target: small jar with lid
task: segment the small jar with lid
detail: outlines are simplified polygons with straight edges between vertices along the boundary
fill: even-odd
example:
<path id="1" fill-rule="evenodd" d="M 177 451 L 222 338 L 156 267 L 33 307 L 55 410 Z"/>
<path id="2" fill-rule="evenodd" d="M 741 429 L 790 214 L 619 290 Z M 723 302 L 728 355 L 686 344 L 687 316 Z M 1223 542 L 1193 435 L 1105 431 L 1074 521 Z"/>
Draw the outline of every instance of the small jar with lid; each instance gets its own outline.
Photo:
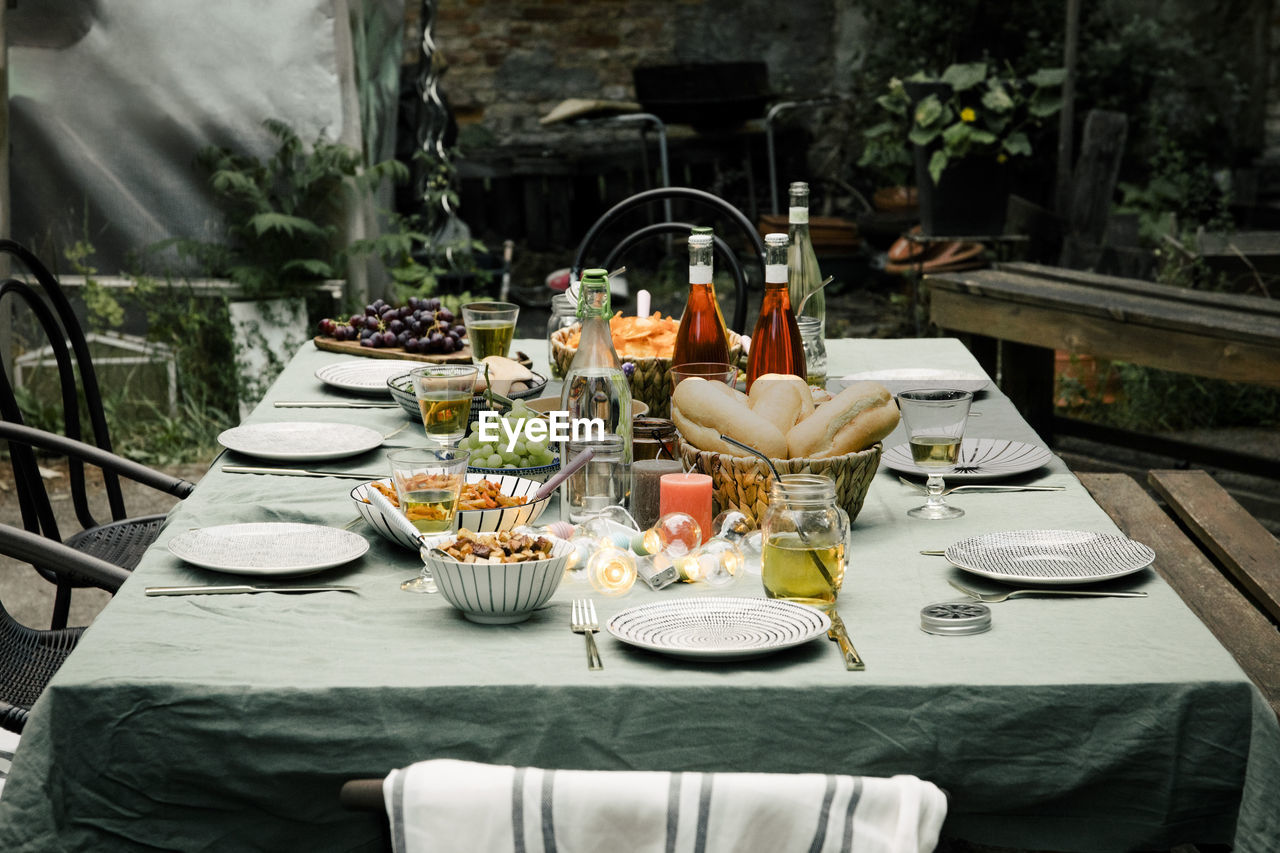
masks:
<path id="1" fill-rule="evenodd" d="M 551 336 L 560 329 L 572 326 L 579 322 L 577 314 L 577 303 L 567 294 L 559 294 L 551 298 L 551 311 L 547 325 L 548 354 L 551 376 L 558 379 L 562 379 L 563 375 L 554 356 L 553 346 L 551 342 Z"/>
<path id="2" fill-rule="evenodd" d="M 648 459 L 662 459 L 675 460 L 679 459 L 679 434 L 673 422 L 662 418 L 640 416 L 633 418 L 633 459 L 636 461 Z"/>
<path id="3" fill-rule="evenodd" d="M 796 318 L 801 337 L 805 358 L 808 384 L 825 389 L 827 374 L 827 355 L 823 333 L 823 321 L 815 317 L 803 316 Z"/>
<path id="4" fill-rule="evenodd" d="M 788 600 L 816 607 L 825 611 L 833 609 L 844 578 L 850 543 L 850 521 L 848 515 L 837 503 L 834 480 L 826 476 L 807 474 L 782 475 L 771 487 L 769 503 L 760 524 L 762 536 L 762 582 L 767 597 Z"/>

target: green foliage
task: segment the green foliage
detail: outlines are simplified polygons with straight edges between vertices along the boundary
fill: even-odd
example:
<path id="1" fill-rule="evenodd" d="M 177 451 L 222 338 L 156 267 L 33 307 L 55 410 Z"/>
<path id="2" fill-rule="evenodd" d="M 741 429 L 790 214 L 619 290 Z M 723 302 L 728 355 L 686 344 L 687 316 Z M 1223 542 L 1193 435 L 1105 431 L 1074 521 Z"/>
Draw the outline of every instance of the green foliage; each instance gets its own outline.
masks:
<path id="1" fill-rule="evenodd" d="M 877 102 L 892 118 L 866 130 L 867 145 L 861 164 L 868 165 L 896 146 L 906 157 L 908 143 L 932 149 L 928 167 L 935 185 L 950 162 L 970 156 L 993 156 L 1001 163 L 1014 156 L 1028 156 L 1033 152 L 1029 132 L 1061 109 L 1061 86 L 1066 72 L 1061 68 L 1041 69 L 1023 79 L 1015 79 L 1011 66 L 999 71 L 986 61 L 950 65 L 937 77 L 920 71 L 903 81 L 893 77 Z M 913 84 L 917 89 L 919 100 L 912 104 Z"/>

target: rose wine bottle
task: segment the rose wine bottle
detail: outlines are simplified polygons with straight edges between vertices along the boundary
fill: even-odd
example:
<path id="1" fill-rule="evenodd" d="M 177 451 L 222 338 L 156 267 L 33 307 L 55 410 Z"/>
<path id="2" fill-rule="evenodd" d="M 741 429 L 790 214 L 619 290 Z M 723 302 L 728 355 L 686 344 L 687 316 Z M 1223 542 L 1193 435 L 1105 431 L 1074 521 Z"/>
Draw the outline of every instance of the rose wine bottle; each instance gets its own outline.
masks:
<path id="1" fill-rule="evenodd" d="M 747 374 L 747 390 L 759 375 L 771 373 L 792 374 L 806 379 L 806 365 L 801 337 L 791 306 L 788 288 L 787 264 L 788 236 L 780 233 L 766 234 L 765 285 L 760 314 L 751 337 Z"/>
<path id="2" fill-rule="evenodd" d="M 713 237 L 709 234 L 694 234 L 689 237 L 689 291 L 686 306 L 677 332 L 672 361 L 673 366 L 701 362 L 728 363 L 728 344 L 712 283 L 713 271 Z"/>

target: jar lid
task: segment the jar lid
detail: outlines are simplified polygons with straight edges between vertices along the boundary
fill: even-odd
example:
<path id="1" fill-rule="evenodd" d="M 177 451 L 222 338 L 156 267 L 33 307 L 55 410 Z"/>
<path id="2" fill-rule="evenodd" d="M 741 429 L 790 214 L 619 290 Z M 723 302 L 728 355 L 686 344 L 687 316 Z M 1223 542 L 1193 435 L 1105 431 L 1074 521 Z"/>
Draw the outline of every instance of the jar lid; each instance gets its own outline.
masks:
<path id="1" fill-rule="evenodd" d="M 965 635 L 981 633 L 991 629 L 991 611 L 987 605 L 974 602 L 944 602 L 925 606 L 920 613 L 922 629 L 928 633 L 942 635 Z"/>

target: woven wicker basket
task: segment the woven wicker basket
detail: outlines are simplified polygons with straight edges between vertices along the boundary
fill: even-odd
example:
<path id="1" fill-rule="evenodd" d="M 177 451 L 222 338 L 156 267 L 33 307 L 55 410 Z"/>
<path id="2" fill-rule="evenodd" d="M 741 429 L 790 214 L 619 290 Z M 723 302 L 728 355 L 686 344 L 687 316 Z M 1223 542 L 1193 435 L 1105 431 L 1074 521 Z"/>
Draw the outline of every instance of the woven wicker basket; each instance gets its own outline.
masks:
<path id="1" fill-rule="evenodd" d="M 671 361 L 670 357 L 652 358 L 623 358 L 623 362 L 631 362 L 636 367 L 629 379 L 632 397 L 645 402 L 649 407 L 649 416 L 669 419 L 672 391 L 670 375 Z M 551 335 L 552 355 L 560 375 L 566 375 L 577 348 L 567 344 L 571 334 L 578 329 L 576 325 L 557 330 Z M 742 354 L 741 336 L 729 329 L 730 363 L 737 365 Z"/>
<path id="2" fill-rule="evenodd" d="M 686 469 L 712 476 L 714 513 L 734 509 L 742 512 L 758 522 L 768 505 L 773 476 L 767 465 L 754 456 L 737 456 L 702 450 L 682 441 L 681 454 Z M 852 523 L 860 511 L 872 480 L 877 471 L 883 447 L 878 443 L 862 451 L 829 458 L 772 459 L 780 474 L 822 474 L 835 480 L 837 503 L 846 511 Z"/>

